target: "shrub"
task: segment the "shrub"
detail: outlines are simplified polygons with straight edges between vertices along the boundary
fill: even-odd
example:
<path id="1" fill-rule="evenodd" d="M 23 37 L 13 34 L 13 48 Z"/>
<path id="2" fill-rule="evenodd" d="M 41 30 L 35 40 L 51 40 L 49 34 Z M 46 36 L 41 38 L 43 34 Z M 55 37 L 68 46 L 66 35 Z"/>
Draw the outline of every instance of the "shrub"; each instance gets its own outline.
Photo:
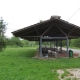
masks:
<path id="1" fill-rule="evenodd" d="M 0 37 L 0 51 L 4 50 L 6 46 L 6 44 L 4 40 L 4 38 Z"/>

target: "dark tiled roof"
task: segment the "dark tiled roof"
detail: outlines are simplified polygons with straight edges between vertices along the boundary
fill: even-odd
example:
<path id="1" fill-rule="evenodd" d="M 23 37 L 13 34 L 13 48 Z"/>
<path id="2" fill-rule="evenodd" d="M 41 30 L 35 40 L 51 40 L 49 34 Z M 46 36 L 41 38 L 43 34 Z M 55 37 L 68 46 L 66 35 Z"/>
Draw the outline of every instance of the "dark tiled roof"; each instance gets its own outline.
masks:
<path id="1" fill-rule="evenodd" d="M 58 37 L 63 37 L 68 36 L 69 38 L 73 38 L 74 37 L 75 38 L 80 36 L 80 27 L 70 23 L 64 20 L 60 19 L 60 17 L 56 18 L 54 17 L 50 19 L 36 24 L 23 28 L 13 32 L 12 33 L 14 36 L 23 38 L 28 40 L 37 41 L 38 41 L 40 36 L 42 35 L 43 36 Z"/>

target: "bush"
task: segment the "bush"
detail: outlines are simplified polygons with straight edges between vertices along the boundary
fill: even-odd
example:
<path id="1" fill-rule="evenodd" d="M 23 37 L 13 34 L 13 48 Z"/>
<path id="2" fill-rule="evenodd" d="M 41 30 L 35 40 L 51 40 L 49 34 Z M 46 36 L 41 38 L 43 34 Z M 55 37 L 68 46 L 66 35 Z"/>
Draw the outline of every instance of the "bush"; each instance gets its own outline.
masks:
<path id="1" fill-rule="evenodd" d="M 4 50 L 6 46 L 6 44 L 4 40 L 4 38 L 0 37 L 0 51 Z"/>

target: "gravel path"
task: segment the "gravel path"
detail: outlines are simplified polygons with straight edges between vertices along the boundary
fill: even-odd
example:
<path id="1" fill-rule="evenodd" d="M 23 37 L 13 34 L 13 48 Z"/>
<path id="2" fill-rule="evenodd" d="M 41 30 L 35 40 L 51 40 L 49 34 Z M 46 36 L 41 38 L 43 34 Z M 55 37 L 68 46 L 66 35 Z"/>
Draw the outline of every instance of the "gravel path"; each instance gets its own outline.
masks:
<path id="1" fill-rule="evenodd" d="M 58 75 L 59 74 L 58 78 L 60 79 L 58 80 L 80 80 L 80 68 L 75 68 L 73 69 L 67 69 L 65 70 L 69 73 L 63 77 L 65 78 L 62 78 L 61 75 L 67 72 L 65 72 L 65 71 L 61 69 L 62 70 L 57 70 Z"/>

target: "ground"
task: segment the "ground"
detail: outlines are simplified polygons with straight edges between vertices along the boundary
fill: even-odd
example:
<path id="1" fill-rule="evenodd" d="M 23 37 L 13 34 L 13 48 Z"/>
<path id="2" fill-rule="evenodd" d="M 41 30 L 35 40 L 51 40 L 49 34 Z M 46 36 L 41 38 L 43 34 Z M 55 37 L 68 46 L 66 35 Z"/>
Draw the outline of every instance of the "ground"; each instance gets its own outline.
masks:
<path id="1" fill-rule="evenodd" d="M 61 80 L 67 80 L 65 79 L 74 80 L 80 80 L 80 69 L 79 68 L 75 68 L 73 69 L 68 69 L 62 70 L 64 69 L 57 70 L 58 75 L 59 74 L 58 78 Z"/>
<path id="2" fill-rule="evenodd" d="M 32 47 L 22 47 L 24 48 L 19 47 L 19 48 L 17 47 L 15 48 L 7 48 L 2 52 L 0 52 L 0 80 L 60 80 L 59 77 L 59 73 L 58 75 L 57 70 L 63 70 L 67 73 L 65 70 L 70 69 L 75 69 L 75 68 L 79 69 L 80 67 L 80 58 L 66 58 L 50 59 L 41 59 L 31 58 L 35 55 L 36 51 L 36 48 Z M 64 76 L 64 75 L 65 74 L 61 75 Z M 69 78 L 68 80 L 70 80 Z"/>

